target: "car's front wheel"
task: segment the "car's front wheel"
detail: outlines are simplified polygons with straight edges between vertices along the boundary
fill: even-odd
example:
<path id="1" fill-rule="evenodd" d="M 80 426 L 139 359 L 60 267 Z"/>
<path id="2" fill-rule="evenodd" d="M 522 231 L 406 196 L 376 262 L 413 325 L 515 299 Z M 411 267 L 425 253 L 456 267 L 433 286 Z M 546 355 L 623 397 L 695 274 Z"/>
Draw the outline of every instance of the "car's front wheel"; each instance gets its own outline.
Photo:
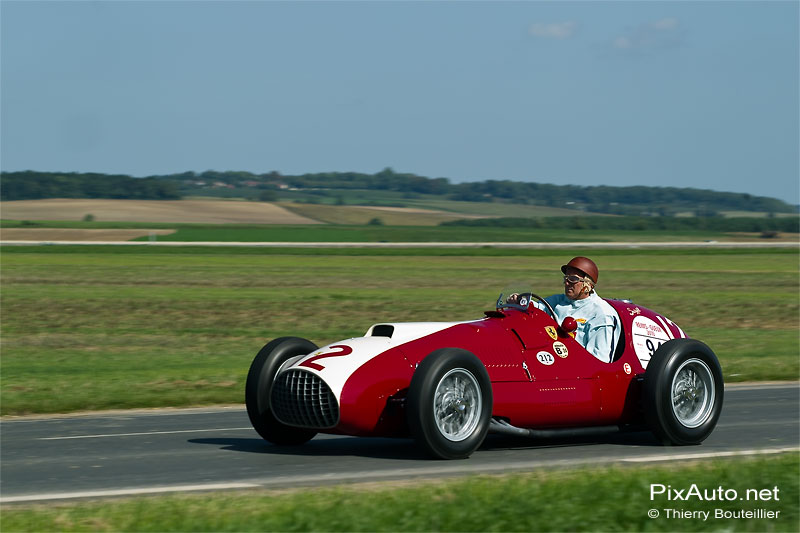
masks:
<path id="1" fill-rule="evenodd" d="M 283 424 L 276 419 L 271 410 L 270 402 L 272 385 L 276 374 L 278 370 L 284 362 L 293 357 L 310 353 L 316 350 L 317 346 L 308 340 L 296 337 L 284 337 L 273 340 L 263 347 L 252 362 L 246 381 L 246 401 L 247 413 L 254 428 L 262 438 L 275 444 L 282 445 L 292 445 L 303 444 L 315 436 L 316 432 Z"/>
<path id="2" fill-rule="evenodd" d="M 674 339 L 665 343 L 655 352 L 645 372 L 643 393 L 645 416 L 652 431 L 663 443 L 683 445 L 700 443 L 707 438 L 717 424 L 722 408 L 724 388 L 721 367 L 715 355 L 708 346 L 699 341 L 691 339 Z"/>
<path id="3" fill-rule="evenodd" d="M 412 378 L 408 393 L 407 412 L 408 423 L 415 440 L 435 457 L 446 459 L 458 459 L 468 457 L 481 445 L 488 431 L 492 410 L 492 393 L 490 379 L 482 362 L 474 355 L 467 351 L 455 348 L 447 348 L 433 351 L 419 365 Z"/>

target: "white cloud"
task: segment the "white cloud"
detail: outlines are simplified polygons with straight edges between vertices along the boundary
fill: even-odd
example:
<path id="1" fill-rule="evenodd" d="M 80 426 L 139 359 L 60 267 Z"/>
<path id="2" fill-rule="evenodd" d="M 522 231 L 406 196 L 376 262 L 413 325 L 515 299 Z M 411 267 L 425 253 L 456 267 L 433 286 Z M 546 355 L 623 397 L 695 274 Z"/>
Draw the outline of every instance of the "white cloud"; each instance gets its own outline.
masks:
<path id="1" fill-rule="evenodd" d="M 614 48 L 624 49 L 631 48 L 632 44 L 629 38 L 622 36 L 616 38 L 613 42 Z"/>
<path id="2" fill-rule="evenodd" d="M 577 24 L 573 21 L 566 21 L 568 22 L 554 23 L 532 23 L 529 29 L 530 35 L 541 38 L 566 39 L 570 37 L 574 34 Z"/>
<path id="3" fill-rule="evenodd" d="M 677 18 L 665 18 L 652 23 L 652 28 L 659 30 L 672 30 L 677 28 L 679 23 Z"/>
<path id="4" fill-rule="evenodd" d="M 644 23 L 628 31 L 612 40 L 612 47 L 619 49 L 640 49 L 661 48 L 680 44 L 682 36 L 680 29 L 680 24 L 678 18 L 668 17 L 652 22 Z"/>

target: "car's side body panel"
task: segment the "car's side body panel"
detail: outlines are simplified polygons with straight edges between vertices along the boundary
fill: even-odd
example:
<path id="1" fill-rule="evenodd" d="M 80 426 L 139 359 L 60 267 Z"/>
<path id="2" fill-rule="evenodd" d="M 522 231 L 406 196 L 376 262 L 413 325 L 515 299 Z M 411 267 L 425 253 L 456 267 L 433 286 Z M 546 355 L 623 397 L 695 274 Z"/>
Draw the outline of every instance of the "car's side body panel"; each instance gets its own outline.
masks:
<path id="1" fill-rule="evenodd" d="M 287 362 L 278 373 L 296 368 L 315 374 L 328 385 L 339 404 L 340 419 L 336 427 L 322 431 L 356 435 L 405 435 L 404 398 L 417 365 L 432 352 L 441 348 L 460 348 L 475 354 L 485 365 L 492 384 L 494 416 L 520 428 L 549 428 L 620 424 L 635 421 L 640 417 L 640 382 L 635 378 L 642 374 L 651 355 L 667 339 L 686 336 L 676 325 L 661 315 L 624 301 L 608 300 L 619 315 L 622 332 L 617 358 L 611 363 L 600 362 L 560 328 L 548 314 L 532 307 L 525 311 L 513 309 L 489 313 L 488 318 L 467 322 L 376 324 L 362 337 L 343 340 Z"/>

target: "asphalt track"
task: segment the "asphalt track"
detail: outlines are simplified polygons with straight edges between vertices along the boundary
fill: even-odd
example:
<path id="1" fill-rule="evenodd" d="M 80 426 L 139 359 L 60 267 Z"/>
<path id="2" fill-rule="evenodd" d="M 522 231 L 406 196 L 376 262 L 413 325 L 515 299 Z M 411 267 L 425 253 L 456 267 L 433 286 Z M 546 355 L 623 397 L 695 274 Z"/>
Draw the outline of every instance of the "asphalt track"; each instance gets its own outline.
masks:
<path id="1" fill-rule="evenodd" d="M 620 463 L 656 463 L 741 455 L 770 454 L 800 450 L 800 386 L 796 383 L 737 385 L 727 387 L 723 412 L 716 430 L 702 445 L 687 447 L 663 447 L 648 433 L 609 433 L 577 438 L 534 441 L 491 435 L 470 459 L 459 461 L 430 460 L 420 452 L 411 440 L 321 436 L 300 447 L 277 447 L 262 440 L 251 427 L 243 406 L 174 410 L 130 411 L 47 418 L 4 419 L 0 424 L 0 504 L 172 492 L 257 488 L 280 488 L 354 482 L 447 477 L 481 473 L 523 472 L 537 469 Z"/>

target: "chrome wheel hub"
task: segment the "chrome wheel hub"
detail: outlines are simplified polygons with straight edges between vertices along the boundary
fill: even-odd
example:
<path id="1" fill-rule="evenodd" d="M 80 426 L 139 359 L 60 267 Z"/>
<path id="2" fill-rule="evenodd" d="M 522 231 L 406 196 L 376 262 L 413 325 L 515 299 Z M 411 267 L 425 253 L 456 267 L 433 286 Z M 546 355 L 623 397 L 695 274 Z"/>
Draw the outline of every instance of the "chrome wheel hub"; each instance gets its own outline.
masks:
<path id="1" fill-rule="evenodd" d="M 692 358 L 682 363 L 675 374 L 671 386 L 672 408 L 674 415 L 681 424 L 688 428 L 694 428 L 703 424 L 710 416 L 714 405 L 715 395 L 715 386 L 711 370 L 707 364 L 700 359 Z"/>
<path id="2" fill-rule="evenodd" d="M 444 375 L 436 387 L 434 395 L 433 406 L 434 420 L 439 431 L 446 439 L 456 442 L 466 439 L 473 433 L 478 424 L 482 407 L 480 388 L 476 379 L 469 371 L 460 368 L 451 370 Z"/>

